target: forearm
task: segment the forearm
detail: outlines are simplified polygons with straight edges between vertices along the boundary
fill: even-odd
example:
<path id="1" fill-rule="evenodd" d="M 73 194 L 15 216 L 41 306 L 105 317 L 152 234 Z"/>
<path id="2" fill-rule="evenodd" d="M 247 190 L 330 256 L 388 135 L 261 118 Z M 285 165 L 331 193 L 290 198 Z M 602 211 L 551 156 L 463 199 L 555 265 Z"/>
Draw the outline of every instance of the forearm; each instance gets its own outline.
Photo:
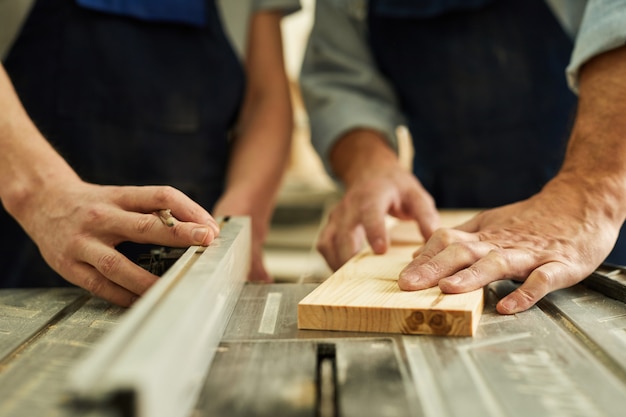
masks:
<path id="1" fill-rule="evenodd" d="M 576 120 L 569 143 L 564 163 L 556 179 L 572 183 L 573 187 L 579 187 L 590 208 L 599 211 L 616 225 L 621 225 L 626 217 L 626 116 L 626 103 L 623 99 L 626 89 L 626 46 L 598 56 L 590 61 L 582 68 L 580 76 L 580 96 Z"/>
<path id="2" fill-rule="evenodd" d="M 276 12 L 261 12 L 255 14 L 251 22 L 250 34 L 246 56 L 246 71 L 248 82 L 228 170 L 226 191 L 216 208 L 216 214 L 247 214 L 253 216 L 256 225 L 268 223 L 284 171 L 289 153 L 293 124 L 289 89 L 284 65 L 280 29 L 281 14 Z M 219 212 L 227 209 L 229 213 Z"/>
<path id="3" fill-rule="evenodd" d="M 323 163 L 326 170 L 331 174 L 335 174 L 330 160 L 334 145 L 350 131 L 366 128 L 380 133 L 391 149 L 397 149 L 396 128 L 404 122 L 396 94 L 390 83 L 380 72 L 370 49 L 367 36 L 366 2 L 341 2 L 330 0 L 317 0 L 315 8 L 315 19 L 301 69 L 300 82 L 304 104 L 307 108 L 311 129 L 311 140 Z"/>
<path id="4" fill-rule="evenodd" d="M 228 213 L 215 213 L 219 215 L 226 214 L 234 215 L 239 214 L 253 215 L 260 221 L 268 221 L 279 189 L 289 153 L 292 124 L 288 97 L 263 97 L 254 106 L 255 110 L 234 143 L 228 170 L 226 190 L 220 202 L 228 202 Z M 220 211 L 226 208 L 222 205 L 217 205 Z"/>
<path id="5" fill-rule="evenodd" d="M 0 150 L 0 179 L 0 198 L 7 211 L 19 220 L 27 209 L 34 194 L 45 185 L 66 179 L 78 180 L 77 175 L 44 138 L 27 115 L 18 98 L 3 68 L 0 65 Z"/>
<path id="6" fill-rule="evenodd" d="M 393 149 L 389 146 L 382 133 L 369 129 L 355 129 L 342 136 L 335 144 L 330 153 L 330 163 L 335 175 L 347 186 L 362 178 L 372 176 L 380 175 L 383 170 L 388 167 L 397 167 L 399 163 L 398 157 Z"/>

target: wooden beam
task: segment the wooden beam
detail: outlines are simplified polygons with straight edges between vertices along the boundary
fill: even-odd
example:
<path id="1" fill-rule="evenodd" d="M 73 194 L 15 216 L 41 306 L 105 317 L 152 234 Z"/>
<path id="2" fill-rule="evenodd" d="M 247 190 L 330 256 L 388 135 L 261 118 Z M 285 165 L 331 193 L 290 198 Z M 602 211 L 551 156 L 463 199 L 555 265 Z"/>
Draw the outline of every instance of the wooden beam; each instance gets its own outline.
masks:
<path id="1" fill-rule="evenodd" d="M 397 284 L 399 272 L 412 260 L 412 254 L 424 241 L 418 234 L 415 224 L 398 223 L 392 232 L 392 245 L 385 255 L 376 255 L 368 248 L 356 255 L 301 301 L 298 306 L 298 328 L 306 329 L 417 334 L 430 334 L 452 336 L 470 336 L 475 332 L 483 306 L 483 289 L 461 294 L 443 294 L 438 287 L 412 292 L 401 291 Z M 442 224 L 449 226 L 456 225 L 476 212 L 442 212 Z"/>

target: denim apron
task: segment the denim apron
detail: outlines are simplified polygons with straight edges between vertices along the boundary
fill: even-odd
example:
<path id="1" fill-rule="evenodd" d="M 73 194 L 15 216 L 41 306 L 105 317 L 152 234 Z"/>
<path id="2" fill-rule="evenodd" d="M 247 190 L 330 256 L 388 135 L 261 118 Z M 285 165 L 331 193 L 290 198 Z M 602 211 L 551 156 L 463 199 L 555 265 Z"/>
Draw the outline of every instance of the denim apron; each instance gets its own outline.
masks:
<path id="1" fill-rule="evenodd" d="M 228 134 L 237 117 L 244 88 L 243 69 L 223 31 L 214 0 L 135 0 L 131 1 L 63 0 L 38 0 L 4 64 L 27 111 L 42 132 L 85 181 L 110 185 L 173 185 L 210 211 L 223 190 L 229 152 Z M 3 232 L 0 238 L 2 281 L 3 287 L 58 286 L 66 283 L 43 262 L 36 247 L 6 212 L 2 210 L 0 221 Z M 122 245 L 124 253 L 132 259 L 150 250 L 146 246 Z M 174 9 L 188 3 L 187 13 L 168 13 L 167 9 L 150 7 L 157 3 L 167 3 Z M 136 7 L 141 2 L 148 7 Z M 106 9 L 108 3 L 116 7 Z"/>
<path id="2" fill-rule="evenodd" d="M 569 61 L 573 45 L 543 0 L 371 0 L 369 4 L 369 42 L 379 68 L 395 88 L 412 135 L 415 152 L 413 163 L 414 173 L 433 196 L 440 208 L 489 208 L 518 201 L 537 193 L 556 173 L 562 161 L 576 106 L 576 97 L 567 87 L 564 71 Z M 619 243 L 609 260 L 626 264 L 626 245 Z"/>

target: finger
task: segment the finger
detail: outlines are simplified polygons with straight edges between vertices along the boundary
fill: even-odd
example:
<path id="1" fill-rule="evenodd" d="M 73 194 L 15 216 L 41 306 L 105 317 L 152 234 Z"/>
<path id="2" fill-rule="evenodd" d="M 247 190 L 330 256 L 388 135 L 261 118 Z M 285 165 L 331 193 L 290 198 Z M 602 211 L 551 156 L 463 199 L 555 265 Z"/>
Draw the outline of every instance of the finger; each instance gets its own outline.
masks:
<path id="1" fill-rule="evenodd" d="M 346 253 L 349 253 L 349 249 L 343 248 L 346 243 L 338 243 L 335 238 L 336 234 L 336 229 L 334 225 L 328 222 L 324 227 L 318 238 L 316 245 L 317 250 L 321 254 L 331 270 L 335 271 L 341 267 L 345 262 L 342 257 L 346 256 Z"/>
<path id="2" fill-rule="evenodd" d="M 352 211 L 346 209 L 340 204 L 331 211 L 317 241 L 317 249 L 324 257 L 327 263 L 332 270 L 336 270 L 340 267 L 356 253 L 362 247 L 364 236 L 362 229 L 358 227 L 357 217 L 354 216 Z"/>
<path id="3" fill-rule="evenodd" d="M 334 227 L 327 225 L 319 236 L 317 243 L 316 248 L 324 258 L 329 267 L 334 271 L 338 269 L 361 249 L 364 240 L 362 229 L 354 231 L 348 237 L 348 239 L 344 238 L 339 239 Z"/>
<path id="4" fill-rule="evenodd" d="M 422 236 L 427 240 L 432 236 L 435 230 L 439 228 L 440 222 L 440 217 L 433 199 L 424 189 L 422 193 L 417 193 L 412 197 L 407 199 L 403 206 L 405 210 L 411 218 L 417 221 Z"/>
<path id="5" fill-rule="evenodd" d="M 338 263 L 337 269 L 344 264 L 359 252 L 364 247 L 365 241 L 365 232 L 363 227 L 359 226 L 351 232 L 344 235 L 340 234 L 336 235 L 336 238 L 340 238 L 341 244 L 337 245 Z"/>
<path id="6" fill-rule="evenodd" d="M 452 244 L 431 258 L 424 261 L 419 257 L 415 259 L 401 271 L 398 283 L 401 289 L 410 291 L 433 287 L 442 279 L 448 277 L 469 266 L 487 254 L 494 246 L 484 242 L 466 242 Z"/>
<path id="7" fill-rule="evenodd" d="M 499 301 L 496 307 L 497 311 L 501 314 L 513 314 L 527 310 L 538 302 L 543 297 L 550 292 L 558 289 L 567 287 L 569 282 L 573 282 L 573 277 L 566 266 L 557 262 L 550 262 L 539 267 L 534 270 L 519 288 Z"/>
<path id="8" fill-rule="evenodd" d="M 151 287 L 159 278 L 129 260 L 115 249 L 103 244 L 97 243 L 91 243 L 82 248 L 79 258 L 84 262 L 92 266 L 105 278 L 135 294 L 141 295 Z"/>
<path id="9" fill-rule="evenodd" d="M 145 213 L 149 213 L 163 209 L 170 209 L 173 216 L 181 221 L 209 225 L 219 231 L 217 221 L 210 215 L 208 211 L 180 191 L 170 186 L 126 186 L 124 187 L 114 187 L 115 201 L 124 209 L 136 212 Z"/>
<path id="10" fill-rule="evenodd" d="M 72 272 L 68 275 L 68 281 L 73 283 L 90 292 L 96 296 L 115 304 L 124 307 L 129 307 L 137 300 L 138 295 L 114 283 L 106 278 L 90 265 L 83 263 L 78 263 L 72 268 Z"/>
<path id="11" fill-rule="evenodd" d="M 534 259 L 528 252 L 517 250 L 503 250 L 492 246 L 487 255 L 479 259 L 468 267 L 457 272 L 448 277 L 441 279 L 438 284 L 443 293 L 461 293 L 470 291 L 481 288 L 490 283 L 498 280 L 507 279 L 518 279 L 527 277 Z M 480 242 L 488 248 L 491 245 Z"/>
<path id="12" fill-rule="evenodd" d="M 317 251 L 321 254 L 330 268 L 334 271 L 340 266 L 338 253 L 334 247 L 334 232 L 335 228 L 329 219 L 328 223 L 325 224 L 317 239 L 316 246 Z"/>
<path id="13" fill-rule="evenodd" d="M 375 254 L 381 254 L 385 253 L 389 245 L 389 237 L 386 229 L 385 218 L 388 208 L 384 201 L 382 199 L 380 203 L 367 207 L 361 214 L 361 219 L 362 225 L 366 238 Z"/>
<path id="14" fill-rule="evenodd" d="M 204 225 L 193 222 L 174 221 L 172 226 L 168 226 L 156 214 L 146 214 L 124 211 L 115 211 L 110 222 L 111 226 L 109 230 L 123 240 L 139 243 L 148 243 L 157 244 L 175 247 L 185 247 L 193 245 L 199 245 L 206 246 L 210 244 L 218 234 L 217 226 Z"/>
<path id="15" fill-rule="evenodd" d="M 473 242 L 479 241 L 479 236 L 450 228 L 441 228 L 436 231 L 426 243 L 415 251 L 416 254 L 414 262 L 417 264 L 423 263 L 428 261 L 454 243 Z"/>

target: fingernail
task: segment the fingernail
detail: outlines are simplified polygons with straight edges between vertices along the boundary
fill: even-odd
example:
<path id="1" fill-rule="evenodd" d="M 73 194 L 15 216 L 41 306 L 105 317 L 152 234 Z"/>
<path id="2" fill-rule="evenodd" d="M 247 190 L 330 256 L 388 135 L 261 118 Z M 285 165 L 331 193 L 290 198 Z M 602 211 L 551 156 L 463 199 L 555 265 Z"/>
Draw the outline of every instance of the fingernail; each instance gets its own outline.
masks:
<path id="1" fill-rule="evenodd" d="M 501 301 L 501 305 L 505 311 L 506 310 L 508 313 L 512 314 L 516 312 L 517 305 L 517 301 L 515 299 L 509 298 Z"/>
<path id="2" fill-rule="evenodd" d="M 205 240 L 209 232 L 208 228 L 197 228 L 192 231 L 192 237 L 195 242 L 200 244 L 204 243 Z"/>

